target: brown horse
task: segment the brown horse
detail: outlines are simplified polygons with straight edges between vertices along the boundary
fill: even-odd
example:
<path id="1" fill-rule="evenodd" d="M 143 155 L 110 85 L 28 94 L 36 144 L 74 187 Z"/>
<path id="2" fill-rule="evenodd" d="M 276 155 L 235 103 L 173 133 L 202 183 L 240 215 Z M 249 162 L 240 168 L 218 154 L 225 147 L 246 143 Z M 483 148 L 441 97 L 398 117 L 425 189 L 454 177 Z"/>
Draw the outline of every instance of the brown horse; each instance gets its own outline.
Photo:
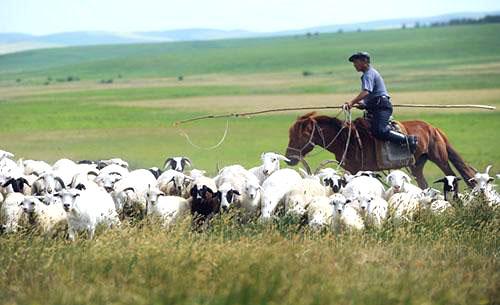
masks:
<path id="1" fill-rule="evenodd" d="M 342 160 L 346 146 L 347 150 L 342 167 L 352 173 L 362 170 L 380 171 L 386 169 L 378 167 L 374 150 L 375 140 L 370 131 L 365 119 L 358 118 L 351 124 L 333 117 L 317 115 L 314 111 L 299 117 L 289 130 L 289 141 L 286 155 L 291 161 L 288 165 L 296 165 L 300 159 L 313 150 L 314 146 L 318 145 L 333 153 L 338 161 Z M 444 133 L 440 130 L 423 121 L 402 121 L 401 123 L 409 134 L 416 135 L 419 141 L 417 148 L 414 154 L 415 162 L 410 168 L 417 181 L 419 187 L 424 188 L 429 187 L 423 175 L 423 169 L 427 160 L 433 161 L 446 175 L 455 175 L 449 164 L 449 160 L 453 164 L 465 181 L 470 186 L 469 179 L 474 176 L 475 170 L 467 164 L 453 148 Z M 351 135 L 349 138 L 349 128 L 351 128 Z"/>

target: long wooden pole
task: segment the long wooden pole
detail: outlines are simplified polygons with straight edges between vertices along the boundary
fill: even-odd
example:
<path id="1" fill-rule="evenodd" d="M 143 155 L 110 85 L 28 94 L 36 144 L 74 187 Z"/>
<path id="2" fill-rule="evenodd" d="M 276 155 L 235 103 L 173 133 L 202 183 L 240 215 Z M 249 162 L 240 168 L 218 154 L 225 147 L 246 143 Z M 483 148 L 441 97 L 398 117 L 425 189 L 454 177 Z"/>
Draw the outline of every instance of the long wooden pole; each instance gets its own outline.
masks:
<path id="1" fill-rule="evenodd" d="M 312 110 L 335 109 L 342 109 L 343 106 L 311 106 L 307 107 L 278 108 L 257 111 L 238 113 L 234 113 L 213 115 L 209 115 L 201 116 L 179 121 L 175 122 L 173 126 L 177 126 L 181 124 L 200 120 L 209 119 L 223 118 L 234 117 L 241 117 L 253 115 L 258 115 L 267 113 L 278 112 L 294 111 L 301 110 Z M 393 107 L 410 108 L 428 108 L 451 109 L 477 109 L 490 110 L 494 110 L 497 108 L 495 106 L 483 105 L 474 105 L 470 104 L 456 105 L 437 105 L 415 104 L 393 104 Z"/>

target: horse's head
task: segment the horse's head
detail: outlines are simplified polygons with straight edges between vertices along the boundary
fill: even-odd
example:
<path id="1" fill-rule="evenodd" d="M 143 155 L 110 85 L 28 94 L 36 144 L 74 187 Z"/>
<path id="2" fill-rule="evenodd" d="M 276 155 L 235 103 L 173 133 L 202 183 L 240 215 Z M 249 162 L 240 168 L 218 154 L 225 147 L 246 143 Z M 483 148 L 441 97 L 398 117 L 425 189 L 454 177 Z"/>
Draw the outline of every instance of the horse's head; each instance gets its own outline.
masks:
<path id="1" fill-rule="evenodd" d="M 298 118 L 296 122 L 290 127 L 289 132 L 289 141 L 288 146 L 286 152 L 286 157 L 291 161 L 286 163 L 293 166 L 297 164 L 301 158 L 314 149 L 314 144 L 312 141 L 314 133 L 315 127 L 316 122 L 314 118 L 315 112 L 311 112 L 304 115 Z"/>

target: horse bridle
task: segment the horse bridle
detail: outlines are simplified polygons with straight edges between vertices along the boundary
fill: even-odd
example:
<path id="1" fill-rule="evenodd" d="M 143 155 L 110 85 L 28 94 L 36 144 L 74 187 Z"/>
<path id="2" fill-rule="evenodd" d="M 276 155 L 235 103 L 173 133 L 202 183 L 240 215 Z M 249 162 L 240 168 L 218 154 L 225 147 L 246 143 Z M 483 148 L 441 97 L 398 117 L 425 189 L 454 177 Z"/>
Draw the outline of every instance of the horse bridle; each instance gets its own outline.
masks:
<path id="1" fill-rule="evenodd" d="M 288 146 L 287 149 L 294 151 L 298 151 L 300 155 L 294 155 L 291 157 L 299 157 L 296 159 L 302 159 L 302 151 L 309 145 L 314 147 L 317 145 L 311 140 L 313 139 L 315 130 L 318 129 L 318 133 L 322 140 L 323 144 L 322 148 L 328 151 L 328 149 L 337 139 L 345 128 L 347 128 L 347 124 L 344 122 L 343 126 L 340 129 L 330 142 L 326 146 L 325 138 L 321 128 L 315 120 L 313 120 L 314 126 L 313 124 L 313 129 L 308 141 L 299 149 L 292 147 Z M 348 137 L 344 151 L 341 160 L 338 164 L 337 169 L 344 163 L 347 153 L 349 146 L 351 135 L 352 130 L 349 128 Z M 352 124 L 352 117 L 350 111 L 344 111 L 346 118 L 349 122 L 349 126 Z M 356 129 L 356 134 L 358 141 L 361 147 L 361 141 L 359 137 L 359 134 Z M 362 165 L 363 167 L 364 159 L 362 150 L 361 148 L 361 153 Z M 338 117 L 339 114 L 343 112 L 341 111 L 334 117 Z"/>

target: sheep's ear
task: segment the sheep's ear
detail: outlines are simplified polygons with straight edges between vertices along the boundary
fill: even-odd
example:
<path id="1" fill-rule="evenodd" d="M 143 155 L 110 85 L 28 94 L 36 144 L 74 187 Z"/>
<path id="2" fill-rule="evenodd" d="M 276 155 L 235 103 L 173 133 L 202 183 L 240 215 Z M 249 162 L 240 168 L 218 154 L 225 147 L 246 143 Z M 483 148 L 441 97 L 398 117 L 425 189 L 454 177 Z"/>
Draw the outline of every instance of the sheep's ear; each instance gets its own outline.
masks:
<path id="1" fill-rule="evenodd" d="M 25 178 L 21 178 L 21 181 L 25 184 L 29 186 L 31 186 L 27 180 Z"/>
<path id="2" fill-rule="evenodd" d="M 286 162 L 291 162 L 289 161 L 291 160 L 286 157 L 280 154 L 277 154 L 278 159 Z"/>
<path id="3" fill-rule="evenodd" d="M 443 178 L 438 180 L 437 180 L 432 183 L 446 183 L 446 182 L 445 178 Z"/>
<path id="4" fill-rule="evenodd" d="M 187 164 L 190 167 L 192 167 L 192 163 L 190 159 L 186 157 L 183 157 L 181 160 L 181 164 L 183 169 Z"/>
<path id="5" fill-rule="evenodd" d="M 411 177 L 409 175 L 405 174 L 403 176 L 405 180 L 406 178 L 406 182 L 410 183 L 411 181 Z"/>
<path id="6" fill-rule="evenodd" d="M 14 179 L 12 178 L 8 180 L 2 185 L 2 187 L 6 187 L 14 182 Z"/>
<path id="7" fill-rule="evenodd" d="M 220 201 L 222 201 L 222 193 L 219 191 L 218 190 L 215 194 L 215 197 Z"/>
<path id="8" fill-rule="evenodd" d="M 386 176 L 386 183 L 390 183 L 392 179 L 392 174 L 390 174 Z"/>
<path id="9" fill-rule="evenodd" d="M 88 171 L 87 175 L 93 175 L 98 176 L 98 173 L 95 171 Z"/>
<path id="10" fill-rule="evenodd" d="M 460 181 L 463 180 L 461 177 L 456 177 L 456 181 Z"/>
<path id="11" fill-rule="evenodd" d="M 164 163 L 164 168 L 165 168 L 170 165 L 170 164 L 173 160 L 173 158 L 167 158 Z"/>
<path id="12" fill-rule="evenodd" d="M 486 181 L 489 183 L 494 181 L 495 179 L 492 177 L 488 177 L 490 178 Z"/>
<path id="13" fill-rule="evenodd" d="M 241 195 L 239 191 L 235 190 L 233 190 L 233 194 L 240 195 Z"/>

